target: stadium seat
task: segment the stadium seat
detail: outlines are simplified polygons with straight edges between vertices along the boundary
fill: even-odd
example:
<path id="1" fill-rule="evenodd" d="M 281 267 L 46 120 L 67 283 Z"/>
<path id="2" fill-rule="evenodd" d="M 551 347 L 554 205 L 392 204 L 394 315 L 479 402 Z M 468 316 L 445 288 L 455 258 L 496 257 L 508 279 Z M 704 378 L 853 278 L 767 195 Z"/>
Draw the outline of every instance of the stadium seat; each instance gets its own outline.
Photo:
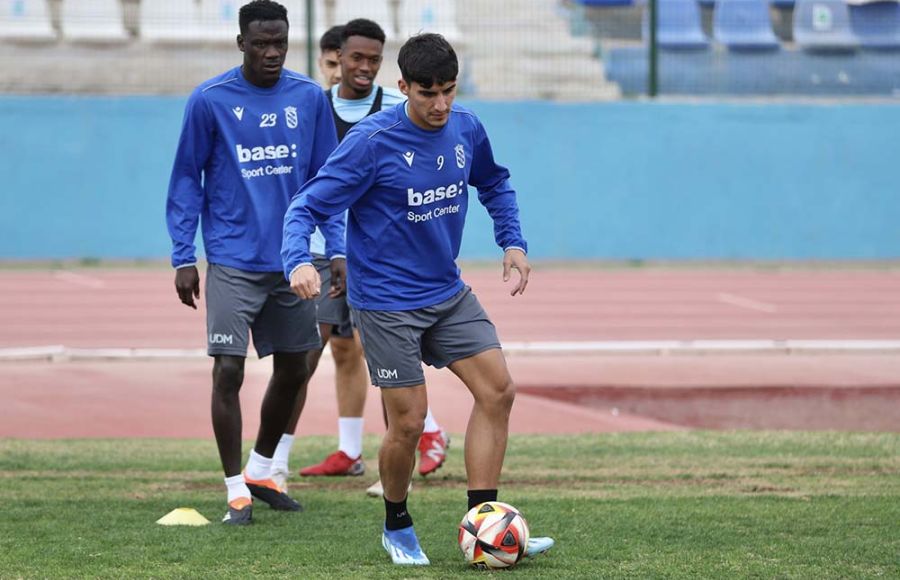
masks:
<path id="1" fill-rule="evenodd" d="M 715 39 L 733 50 L 756 50 L 775 49 L 779 48 L 779 43 L 773 32 L 770 17 L 768 3 L 764 0 L 717 0 L 714 14 L 713 31 Z"/>
<path id="2" fill-rule="evenodd" d="M 140 4 L 139 21 L 140 37 L 148 41 L 155 42 L 196 42 L 200 40 L 199 21 L 199 14 L 195 1 L 175 0 L 142 0 Z"/>
<path id="3" fill-rule="evenodd" d="M 441 34 L 451 43 L 459 40 L 460 32 L 456 22 L 456 0 L 403 0 L 401 3 L 399 19 L 400 27 L 400 41 L 420 32 L 432 32 Z"/>
<path id="4" fill-rule="evenodd" d="M 63 0 L 61 7 L 60 18 L 63 37 L 70 40 L 83 41 L 123 41 L 129 38 L 124 26 L 122 5 L 119 0 Z"/>
<path id="5" fill-rule="evenodd" d="M 52 40 L 56 38 L 56 34 L 52 26 L 46 0 L 0 0 L 0 38 L 24 40 Z"/>
<path id="6" fill-rule="evenodd" d="M 701 49 L 708 47 L 708 41 L 702 30 L 698 3 L 694 0 L 658 0 L 657 41 L 659 47 L 665 49 Z M 643 32 L 645 40 L 649 40 L 649 9 L 645 9 L 643 16 Z"/>
<path id="7" fill-rule="evenodd" d="M 856 49 L 859 45 L 858 40 L 851 30 L 850 26 L 848 6 L 844 0 L 797 0 L 794 11 L 793 34 L 794 39 L 799 47 L 812 51 L 847 51 Z"/>
<path id="8" fill-rule="evenodd" d="M 352 19 L 363 18 L 373 20 L 383 28 L 389 38 L 395 36 L 400 32 L 395 27 L 388 0 L 337 0 L 334 19 L 336 24 L 344 24 Z"/>
<path id="9" fill-rule="evenodd" d="M 239 31 L 238 22 L 238 12 L 243 2 L 239 0 L 200 0 L 199 13 L 199 40 L 227 43 L 234 42 Z"/>
<path id="10" fill-rule="evenodd" d="M 634 4 L 636 0 L 575 0 L 575 3 L 588 7 L 598 7 L 598 8 L 614 6 L 628 6 Z"/>
<path id="11" fill-rule="evenodd" d="M 306 0 L 284 0 L 279 2 L 287 8 L 290 25 L 290 32 L 289 36 L 290 42 L 296 50 L 301 44 L 305 42 L 307 37 L 306 6 Z M 317 47 L 318 37 L 325 30 L 324 21 L 324 9 L 321 5 L 323 0 L 317 0 L 314 10 L 317 22 L 313 32 L 317 34 L 314 45 Z M 237 30 L 237 24 L 234 29 Z"/>
<path id="12" fill-rule="evenodd" d="M 850 14 L 851 28 L 860 41 L 861 47 L 875 49 L 900 49 L 900 4 L 895 1 L 880 1 L 876 2 L 849 6 Z"/>
<path id="13" fill-rule="evenodd" d="M 770 4 L 776 8 L 793 9 L 795 4 L 795 0 L 770 0 Z"/>

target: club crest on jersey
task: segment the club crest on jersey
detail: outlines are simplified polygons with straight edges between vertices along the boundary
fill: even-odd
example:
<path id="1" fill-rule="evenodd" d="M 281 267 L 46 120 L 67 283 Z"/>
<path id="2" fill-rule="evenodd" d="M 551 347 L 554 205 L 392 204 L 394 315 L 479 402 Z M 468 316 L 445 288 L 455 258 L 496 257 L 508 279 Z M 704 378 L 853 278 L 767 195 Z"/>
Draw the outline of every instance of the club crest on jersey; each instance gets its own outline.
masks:
<path id="1" fill-rule="evenodd" d="M 289 106 L 284 108 L 286 123 L 289 128 L 293 129 L 297 128 L 298 124 L 298 118 L 297 111 L 296 107 Z"/>
<path id="2" fill-rule="evenodd" d="M 454 149 L 456 158 L 457 167 L 461 169 L 465 167 L 466 162 L 464 146 L 461 144 L 457 144 Z"/>

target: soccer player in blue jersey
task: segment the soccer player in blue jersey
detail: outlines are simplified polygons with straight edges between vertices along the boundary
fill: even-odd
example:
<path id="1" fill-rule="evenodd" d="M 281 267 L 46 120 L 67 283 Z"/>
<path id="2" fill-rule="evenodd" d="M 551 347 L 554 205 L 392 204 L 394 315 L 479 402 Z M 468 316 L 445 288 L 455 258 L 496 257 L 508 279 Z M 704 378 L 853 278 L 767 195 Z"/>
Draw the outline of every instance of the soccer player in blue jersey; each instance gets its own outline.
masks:
<path id="1" fill-rule="evenodd" d="M 331 285 L 329 262 L 326 258 L 325 240 L 318 228 L 313 234 L 310 248 L 322 281 L 321 293 L 318 298 L 318 316 L 323 343 L 330 342 L 335 365 L 335 384 L 339 411 L 338 428 L 339 437 L 338 450 L 326 457 L 323 461 L 299 470 L 302 476 L 362 475 L 365 470 L 362 454 L 363 432 L 363 414 L 369 382 L 359 338 L 352 326 L 346 295 L 332 296 L 328 290 Z M 385 32 L 376 22 L 366 19 L 355 19 L 340 28 L 340 47 L 337 54 L 340 70 L 340 81 L 326 92 L 332 107 L 339 140 L 357 123 L 367 116 L 405 101 L 406 97 L 396 89 L 379 86 L 375 81 L 382 63 Z M 418 472 L 424 476 L 436 471 L 444 462 L 449 438 L 428 408 L 424 430 L 418 444 L 419 454 Z M 288 474 L 288 454 L 296 426 L 304 401 L 298 400 L 295 413 L 276 451 L 275 462 L 276 483 Z M 315 373 L 321 350 L 310 352 L 310 373 Z M 377 482 L 367 489 L 368 495 L 381 496 L 383 492 L 381 483 Z"/>
<path id="2" fill-rule="evenodd" d="M 464 284 L 455 261 L 459 252 L 471 184 L 494 222 L 495 240 L 504 251 L 503 278 L 509 280 L 514 269 L 519 275 L 510 295 L 524 293 L 530 272 L 515 193 L 509 183 L 509 171 L 495 163 L 491 146 L 482 124 L 469 110 L 454 104 L 459 66 L 454 50 L 440 34 L 420 34 L 409 39 L 399 51 L 400 88 L 409 101 L 361 121 L 348 134 L 314 179 L 306 183 L 292 202 L 285 217 L 285 234 L 282 254 L 292 289 L 303 298 L 313 298 L 320 293 L 320 281 L 309 250 L 309 238 L 317 222 L 348 210 L 348 293 L 373 383 L 380 387 L 390 421 L 379 458 L 386 512 L 381 544 L 396 564 L 428 565 L 429 561 L 418 542 L 406 503 L 416 444 L 423 428 L 428 400 L 421 363 L 449 368 L 465 383 L 475 399 L 467 429 L 465 453 L 469 508 L 495 499 L 508 438 L 508 422 L 515 392 L 494 326 L 470 289 Z M 528 542 L 527 556 L 542 552 L 553 546 L 553 539 L 536 537 Z"/>
<path id="3" fill-rule="evenodd" d="M 318 84 L 306 77 L 283 68 L 288 45 L 289 26 L 286 8 L 270 0 L 254 0 L 240 9 L 237 45 L 243 55 L 243 64 L 201 84 L 188 99 L 168 192 L 167 223 L 173 245 L 172 264 L 176 268 L 175 285 L 180 301 L 194 310 L 201 291 L 194 242 L 199 221 L 208 263 L 206 283 L 208 354 L 213 357 L 212 423 L 225 476 L 228 507 L 224 523 L 246 524 L 252 521 L 252 495 L 278 510 L 299 511 L 302 507 L 279 488 L 271 478 L 272 457 L 299 392 L 308 377 L 307 352 L 320 347 L 314 301 L 299 299 L 284 281 L 280 256 L 283 216 L 293 193 L 322 166 L 337 144 L 330 107 Z M 273 372 L 262 404 L 260 425 L 256 441 L 243 473 L 241 467 L 242 422 L 239 395 L 244 376 L 244 366 L 250 332 L 259 357 L 273 355 Z M 344 250 L 344 220 L 339 216 L 321 224 L 332 257 L 342 257 Z"/>
<path id="4" fill-rule="evenodd" d="M 341 42 L 341 33 L 343 29 L 343 25 L 335 25 L 328 29 L 321 37 L 319 42 L 320 52 L 317 62 L 322 79 L 322 84 L 326 89 L 339 83 L 341 79 L 341 71 L 339 59 L 339 54 Z"/>

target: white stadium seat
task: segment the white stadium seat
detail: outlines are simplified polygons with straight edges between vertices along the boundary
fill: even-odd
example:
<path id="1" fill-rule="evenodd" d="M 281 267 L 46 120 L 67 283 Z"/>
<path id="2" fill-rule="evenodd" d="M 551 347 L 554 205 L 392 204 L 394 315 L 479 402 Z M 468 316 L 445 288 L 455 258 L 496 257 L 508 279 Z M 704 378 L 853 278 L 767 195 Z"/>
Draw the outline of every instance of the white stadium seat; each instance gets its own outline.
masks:
<path id="1" fill-rule="evenodd" d="M 61 26 L 63 37 L 70 40 L 103 41 L 127 41 L 128 35 L 124 27 L 122 6 L 119 0 L 63 0 L 61 8 Z"/>
<path id="2" fill-rule="evenodd" d="M 391 16 L 391 10 L 387 0 L 337 0 L 335 11 L 335 24 L 344 24 L 351 20 L 358 18 L 365 18 L 374 21 L 380 25 L 387 35 L 389 40 L 396 35 Z"/>
<path id="3" fill-rule="evenodd" d="M 239 31 L 238 14 L 240 7 L 245 2 L 237 0 L 200 0 L 199 18 L 200 34 L 200 40 L 220 42 L 234 42 Z"/>
<path id="4" fill-rule="evenodd" d="M 56 38 L 56 34 L 52 26 L 46 0 L 0 0 L 0 38 L 5 38 L 25 40 L 52 40 Z"/>
<path id="5" fill-rule="evenodd" d="M 199 12 L 195 0 L 141 0 L 140 4 L 139 23 L 140 36 L 145 40 L 153 42 L 196 42 L 200 40 L 199 34 Z"/>
<path id="6" fill-rule="evenodd" d="M 401 28 L 399 41 L 403 43 L 408 37 L 421 32 L 428 32 L 439 33 L 452 43 L 458 40 L 461 36 L 456 22 L 456 0 L 401 0 L 399 21 Z"/>

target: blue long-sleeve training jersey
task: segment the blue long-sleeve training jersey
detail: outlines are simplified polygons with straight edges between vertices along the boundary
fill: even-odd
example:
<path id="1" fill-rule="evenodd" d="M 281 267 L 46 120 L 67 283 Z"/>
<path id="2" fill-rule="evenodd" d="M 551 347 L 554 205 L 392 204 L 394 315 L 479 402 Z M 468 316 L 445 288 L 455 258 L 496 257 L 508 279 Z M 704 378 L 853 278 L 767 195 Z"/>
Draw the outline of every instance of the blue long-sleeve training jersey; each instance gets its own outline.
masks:
<path id="1" fill-rule="evenodd" d="M 169 233 L 173 243 L 172 266 L 179 267 L 196 262 L 194 243 L 199 219 L 208 262 L 256 272 L 280 272 L 283 267 L 280 255 L 284 214 L 293 195 L 303 183 L 316 174 L 337 144 L 334 122 L 329 103 L 320 86 L 306 76 L 284 69 L 278 82 L 271 88 L 256 87 L 244 78 L 239 66 L 200 85 L 188 100 L 169 187 L 166 214 Z M 341 215 L 321 225 L 331 255 L 344 254 L 344 223 Z"/>
<path id="2" fill-rule="evenodd" d="M 411 310 L 439 304 L 464 287 L 455 261 L 459 252 L 468 203 L 468 185 L 477 187 L 479 199 L 493 220 L 496 243 L 503 249 L 514 247 L 528 250 L 521 232 L 516 195 L 508 182 L 509 172 L 495 162 L 489 141 L 481 122 L 469 110 L 454 104 L 447 125 L 433 132 L 416 126 L 406 115 L 404 103 L 365 118 L 350 131 L 314 179 L 306 183 L 291 204 L 285 216 L 284 243 L 282 253 L 287 278 L 297 266 L 310 261 L 309 238 L 316 222 L 350 209 L 347 231 L 348 299 L 354 308 L 370 310 Z"/>

